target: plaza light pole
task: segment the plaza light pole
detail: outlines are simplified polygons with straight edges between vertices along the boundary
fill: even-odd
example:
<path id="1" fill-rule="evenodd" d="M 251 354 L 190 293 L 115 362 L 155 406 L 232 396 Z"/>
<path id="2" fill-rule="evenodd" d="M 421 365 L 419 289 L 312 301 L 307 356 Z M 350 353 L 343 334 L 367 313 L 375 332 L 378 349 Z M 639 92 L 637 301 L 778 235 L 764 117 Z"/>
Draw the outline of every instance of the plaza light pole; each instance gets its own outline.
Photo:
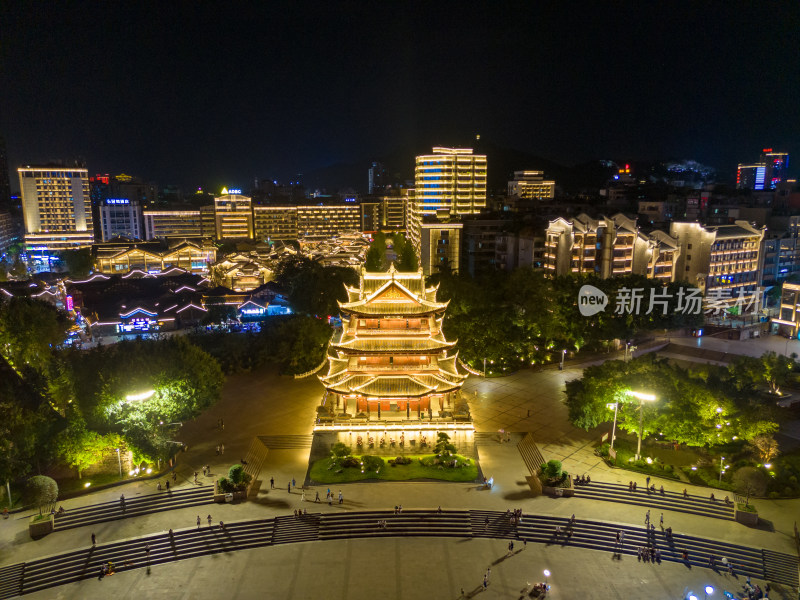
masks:
<path id="1" fill-rule="evenodd" d="M 724 464 L 725 457 L 723 455 L 721 458 L 720 465 L 720 469 L 719 482 L 721 483 L 722 478 L 724 470 L 725 470 L 723 466 Z"/>
<path id="2" fill-rule="evenodd" d="M 550 572 L 548 569 L 546 569 L 542 572 L 545 576 L 545 585 L 547 588 L 548 580 L 548 579 L 551 573 Z"/>
<path id="3" fill-rule="evenodd" d="M 612 451 L 614 447 L 615 435 L 615 431 L 617 419 L 619 402 L 613 402 L 614 414 L 614 418 L 613 422 L 611 438 L 610 448 Z M 612 407 L 612 403 L 608 403 L 606 406 L 610 409 Z"/>
<path id="4" fill-rule="evenodd" d="M 562 351 L 562 357 L 559 369 L 562 370 L 564 369 L 564 365 L 565 357 L 567 351 L 568 350 L 564 349 Z"/>
<path id="5" fill-rule="evenodd" d="M 638 460 L 641 458 L 641 449 L 643 430 L 643 409 L 644 401 L 655 401 L 656 397 L 652 394 L 648 394 L 640 392 L 628 391 L 627 394 L 638 399 L 640 402 L 640 413 L 638 437 L 637 451 L 635 459 Z"/>
<path id="6" fill-rule="evenodd" d="M 486 363 L 487 359 L 485 357 L 483 360 L 483 373 L 484 379 L 486 376 Z"/>
<path id="7" fill-rule="evenodd" d="M 119 467 L 120 478 L 122 478 L 122 470 L 121 461 L 120 450 L 121 449 L 117 448 L 115 449 L 118 457 Z"/>

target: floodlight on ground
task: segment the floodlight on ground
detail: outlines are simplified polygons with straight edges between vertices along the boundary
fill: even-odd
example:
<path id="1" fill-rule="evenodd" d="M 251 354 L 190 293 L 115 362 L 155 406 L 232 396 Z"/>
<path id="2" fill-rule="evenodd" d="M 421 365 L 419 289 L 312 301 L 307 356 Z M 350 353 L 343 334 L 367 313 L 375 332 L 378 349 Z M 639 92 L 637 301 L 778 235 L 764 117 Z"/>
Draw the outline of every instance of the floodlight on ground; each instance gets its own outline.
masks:
<path id="1" fill-rule="evenodd" d="M 143 401 L 148 399 L 153 396 L 156 390 L 150 390 L 137 394 L 126 395 L 126 401 L 131 402 Z"/>

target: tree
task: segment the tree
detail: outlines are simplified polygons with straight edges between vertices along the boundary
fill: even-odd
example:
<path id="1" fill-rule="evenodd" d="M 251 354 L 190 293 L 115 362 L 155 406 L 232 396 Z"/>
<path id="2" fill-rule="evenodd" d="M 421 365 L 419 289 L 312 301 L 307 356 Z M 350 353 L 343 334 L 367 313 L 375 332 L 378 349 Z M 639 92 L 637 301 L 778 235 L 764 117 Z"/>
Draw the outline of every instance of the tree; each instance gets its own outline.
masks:
<path id="1" fill-rule="evenodd" d="M 112 433 L 102 435 L 96 432 L 87 430 L 85 423 L 77 410 L 73 410 L 68 419 L 67 427 L 57 435 L 54 441 L 59 456 L 70 466 L 77 469 L 78 478 L 82 479 L 82 472 L 87 468 L 100 462 L 105 454 L 123 445 L 123 440 L 118 434 Z"/>
<path id="2" fill-rule="evenodd" d="M 780 395 L 780 388 L 785 382 L 794 365 L 794 360 L 783 355 L 779 355 L 772 351 L 763 354 L 761 360 L 763 367 L 764 378 L 769 386 L 770 393 Z"/>
<path id="3" fill-rule="evenodd" d="M 406 242 L 398 255 L 398 259 L 397 270 L 403 272 L 414 272 L 418 270 L 418 262 L 416 253 L 412 245 Z"/>
<path id="4" fill-rule="evenodd" d="M 333 445 L 331 449 L 331 453 L 334 458 L 344 458 L 350 455 L 351 453 L 350 447 L 342 442 L 338 442 Z"/>
<path id="5" fill-rule="evenodd" d="M 777 442 L 772 435 L 765 434 L 761 434 L 754 437 L 750 442 L 750 446 L 758 455 L 761 462 L 767 464 L 771 463 L 772 459 L 779 454 L 779 447 Z"/>
<path id="6" fill-rule="evenodd" d="M 46 476 L 38 475 L 30 478 L 27 483 L 26 488 L 26 495 L 29 501 L 39 509 L 39 515 L 42 515 L 44 510 L 49 513 L 53 509 L 58 497 L 58 484 L 51 478 Z"/>
<path id="7" fill-rule="evenodd" d="M 5 300 L 0 300 L 0 353 L 18 373 L 23 373 L 29 368 L 41 373 L 45 371 L 52 355 L 52 349 L 64 342 L 71 322 L 67 315 L 45 302 L 39 300 L 21 297 L 15 297 Z"/>
<path id="8" fill-rule="evenodd" d="M 450 442 L 450 436 L 444 432 L 439 432 L 435 444 L 434 448 L 437 455 L 442 458 L 448 458 L 457 451 L 456 446 Z"/>
<path id="9" fill-rule="evenodd" d="M 91 248 L 85 248 L 74 250 L 66 250 L 59 253 L 59 257 L 63 262 L 69 274 L 72 279 L 85 279 L 91 272 L 94 265 L 91 253 Z"/>

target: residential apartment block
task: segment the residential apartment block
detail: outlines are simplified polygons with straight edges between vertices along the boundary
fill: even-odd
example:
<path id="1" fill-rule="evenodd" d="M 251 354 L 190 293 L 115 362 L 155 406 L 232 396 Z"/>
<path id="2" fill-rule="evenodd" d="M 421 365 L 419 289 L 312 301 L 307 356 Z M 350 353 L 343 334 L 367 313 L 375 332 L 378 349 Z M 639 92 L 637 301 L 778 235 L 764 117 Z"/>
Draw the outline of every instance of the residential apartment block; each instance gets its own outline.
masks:
<path id="1" fill-rule="evenodd" d="M 581 274 L 594 274 L 602 278 L 607 278 L 630 274 L 639 274 L 669 282 L 676 280 L 675 266 L 680 252 L 679 243 L 664 232 L 645 233 L 638 228 L 636 221 L 621 214 L 595 219 L 582 214 L 569 221 L 561 218 L 551 221 L 545 233 L 544 267 L 547 274 L 554 276 L 570 273 Z"/>
<path id="2" fill-rule="evenodd" d="M 544 180 L 544 171 L 515 171 L 513 180 L 508 182 L 508 196 L 515 196 L 522 199 L 547 199 L 555 197 L 555 181 L 549 180 Z"/>
<path id="3" fill-rule="evenodd" d="M 766 228 L 756 228 L 746 221 L 740 220 L 731 225 L 705 226 L 695 223 L 672 222 L 669 235 L 677 240 L 681 250 L 676 266 L 678 278 L 689 282 L 704 290 L 706 296 L 717 294 L 731 297 L 731 304 L 741 295 L 749 299 L 760 287 L 761 247 Z"/>

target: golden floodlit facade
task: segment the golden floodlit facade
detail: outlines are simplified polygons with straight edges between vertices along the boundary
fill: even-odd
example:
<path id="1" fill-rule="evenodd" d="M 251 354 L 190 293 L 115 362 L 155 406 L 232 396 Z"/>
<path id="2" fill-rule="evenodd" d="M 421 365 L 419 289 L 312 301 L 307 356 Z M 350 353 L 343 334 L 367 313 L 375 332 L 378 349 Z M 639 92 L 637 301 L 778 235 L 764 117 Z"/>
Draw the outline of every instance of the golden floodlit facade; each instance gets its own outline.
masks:
<path id="1" fill-rule="evenodd" d="M 387 272 L 368 272 L 362 268 L 359 288 L 347 287 L 348 301 L 341 304 L 342 329 L 334 334 L 328 350 L 328 373 L 319 377 L 327 391 L 323 404 L 334 418 L 353 422 L 389 422 L 418 424 L 426 421 L 470 422 L 469 411 L 459 392 L 468 375 L 458 372 L 456 342 L 446 340 L 442 331 L 442 323 L 447 303 L 436 301 L 437 287 L 426 287 L 422 270 L 408 273 L 397 272 L 393 264 Z"/>

